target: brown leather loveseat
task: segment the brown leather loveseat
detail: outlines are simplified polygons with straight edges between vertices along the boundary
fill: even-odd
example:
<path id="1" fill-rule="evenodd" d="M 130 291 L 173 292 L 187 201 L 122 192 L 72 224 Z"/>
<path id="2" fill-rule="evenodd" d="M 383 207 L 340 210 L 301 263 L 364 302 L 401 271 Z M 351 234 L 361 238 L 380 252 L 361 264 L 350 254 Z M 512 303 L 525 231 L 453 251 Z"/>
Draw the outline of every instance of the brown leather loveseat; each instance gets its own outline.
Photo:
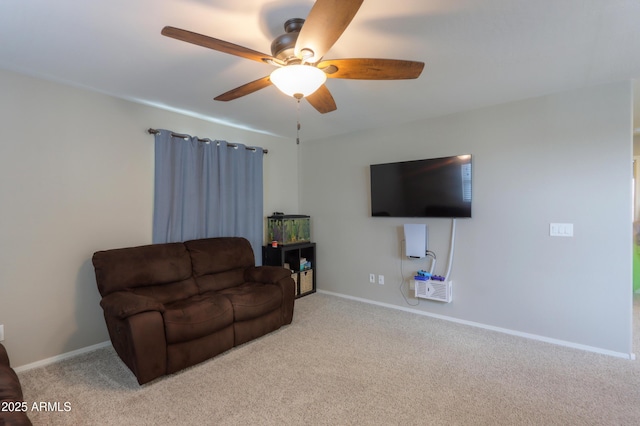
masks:
<path id="1" fill-rule="evenodd" d="M 112 344 L 119 356 L 135 375 L 140 385 L 164 375 L 173 373 L 206 360 L 231 348 L 271 332 L 292 321 L 294 302 L 294 282 L 288 269 L 271 266 L 255 266 L 254 253 L 247 239 L 235 237 L 223 237 L 109 250 L 96 252 L 92 259 L 106 323 Z"/>

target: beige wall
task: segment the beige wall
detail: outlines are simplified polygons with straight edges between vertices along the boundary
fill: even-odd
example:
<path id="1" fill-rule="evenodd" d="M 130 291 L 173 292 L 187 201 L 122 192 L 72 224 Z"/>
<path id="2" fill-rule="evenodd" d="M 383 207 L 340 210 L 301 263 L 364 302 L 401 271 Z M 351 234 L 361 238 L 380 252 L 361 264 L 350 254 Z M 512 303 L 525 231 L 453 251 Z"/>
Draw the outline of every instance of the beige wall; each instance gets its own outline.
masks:
<path id="1" fill-rule="evenodd" d="M 145 131 L 149 127 L 170 129 L 179 132 L 269 148 L 264 165 L 265 187 L 265 216 L 275 210 L 296 213 L 298 207 L 297 172 L 297 150 L 295 142 L 224 126 L 99 94 L 0 70 L 0 226 L 0 323 L 5 325 L 5 341 L 14 365 L 20 366 L 106 341 L 108 337 L 102 316 L 90 258 L 95 250 L 151 243 L 153 188 L 153 137 Z"/>
<path id="2" fill-rule="evenodd" d="M 390 128 L 355 133 L 348 136 L 304 143 L 301 158 L 301 211 L 312 216 L 312 235 L 318 246 L 318 289 L 453 318 L 532 336 L 623 355 L 631 353 L 632 284 L 631 279 L 631 160 L 632 154 L 630 81 L 551 95 Z M 371 218 L 369 208 L 369 164 L 473 153 L 473 219 L 458 219 L 455 257 L 451 277 L 454 283 L 452 304 L 424 301 L 414 307 L 405 302 L 399 288 L 403 278 L 429 266 L 424 261 L 400 259 L 403 223 L 427 223 L 430 249 L 438 254 L 438 273 L 444 275 L 449 244 L 450 219 Z M 549 237 L 550 222 L 574 223 L 574 238 Z M 369 273 L 385 275 L 385 285 L 369 284 Z"/>

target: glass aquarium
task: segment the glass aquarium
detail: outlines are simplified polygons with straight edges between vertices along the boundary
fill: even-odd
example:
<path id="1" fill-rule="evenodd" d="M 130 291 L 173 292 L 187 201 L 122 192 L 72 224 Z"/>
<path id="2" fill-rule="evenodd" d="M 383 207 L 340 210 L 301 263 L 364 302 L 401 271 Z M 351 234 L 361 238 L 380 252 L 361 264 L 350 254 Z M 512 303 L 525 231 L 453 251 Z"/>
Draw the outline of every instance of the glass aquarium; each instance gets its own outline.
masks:
<path id="1" fill-rule="evenodd" d="M 279 245 L 283 245 L 301 243 L 310 241 L 310 216 L 302 215 L 276 215 L 267 217 L 267 242 L 270 243 L 276 240 Z"/>

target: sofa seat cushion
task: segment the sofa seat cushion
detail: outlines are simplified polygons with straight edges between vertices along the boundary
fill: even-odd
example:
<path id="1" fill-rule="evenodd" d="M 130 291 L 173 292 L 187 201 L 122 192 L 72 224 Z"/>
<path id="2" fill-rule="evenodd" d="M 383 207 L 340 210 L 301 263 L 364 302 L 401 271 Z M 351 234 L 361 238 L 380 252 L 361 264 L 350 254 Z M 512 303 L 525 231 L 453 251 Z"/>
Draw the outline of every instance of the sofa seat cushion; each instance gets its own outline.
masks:
<path id="1" fill-rule="evenodd" d="M 254 319 L 277 309 L 281 306 L 283 298 L 282 291 L 279 286 L 270 284 L 254 283 L 246 283 L 239 286 L 222 290 L 217 293 L 229 298 L 233 307 L 235 321 L 244 321 Z"/>
<path id="2" fill-rule="evenodd" d="M 191 297 L 165 305 L 164 319 L 166 339 L 168 344 L 178 343 L 196 339 L 209 335 L 232 324 L 234 319 L 232 305 L 228 298 L 214 293 L 209 293 Z"/>

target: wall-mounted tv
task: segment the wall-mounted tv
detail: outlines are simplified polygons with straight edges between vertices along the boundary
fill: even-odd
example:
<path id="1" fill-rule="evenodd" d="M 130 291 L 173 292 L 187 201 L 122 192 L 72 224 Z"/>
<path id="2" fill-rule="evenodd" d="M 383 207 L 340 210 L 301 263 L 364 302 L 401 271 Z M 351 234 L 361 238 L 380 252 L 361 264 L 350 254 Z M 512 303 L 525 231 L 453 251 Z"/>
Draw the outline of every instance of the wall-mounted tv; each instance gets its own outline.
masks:
<path id="1" fill-rule="evenodd" d="M 371 215 L 381 217 L 428 217 L 451 218 L 470 218 L 472 203 L 472 156 L 468 154 L 448 157 L 370 165 L 371 199 Z"/>

